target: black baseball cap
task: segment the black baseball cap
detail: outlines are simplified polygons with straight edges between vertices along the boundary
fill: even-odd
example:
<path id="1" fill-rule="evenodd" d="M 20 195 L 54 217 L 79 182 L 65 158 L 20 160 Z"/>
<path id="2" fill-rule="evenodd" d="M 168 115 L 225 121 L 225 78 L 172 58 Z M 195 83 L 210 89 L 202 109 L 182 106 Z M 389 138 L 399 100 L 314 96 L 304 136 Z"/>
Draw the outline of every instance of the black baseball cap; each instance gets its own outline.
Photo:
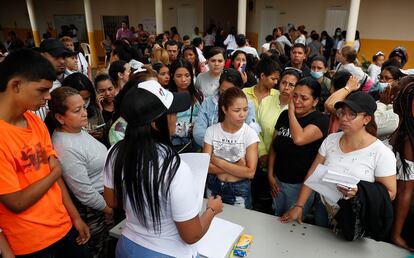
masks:
<path id="1" fill-rule="evenodd" d="M 50 54 L 55 57 L 64 57 L 68 55 L 71 55 L 71 52 L 68 51 L 60 40 L 54 38 L 50 38 L 42 41 L 40 45 L 39 50 L 41 53 L 45 53 L 46 52 Z"/>
<path id="2" fill-rule="evenodd" d="M 123 100 L 121 106 L 121 116 L 127 121 L 129 125 L 138 126 L 148 124 L 155 120 L 166 113 L 176 113 L 185 111 L 189 109 L 192 103 L 191 95 L 188 93 L 179 93 L 175 92 L 173 93 L 165 89 L 155 80 L 149 80 L 139 84 L 128 91 Z"/>
<path id="3" fill-rule="evenodd" d="M 335 109 L 343 108 L 344 105 L 348 106 L 353 111 L 357 113 L 365 113 L 369 115 L 374 115 L 375 111 L 376 111 L 377 107 L 376 103 L 373 97 L 366 93 L 359 91 L 351 94 L 343 101 L 338 102 L 334 105 Z"/>

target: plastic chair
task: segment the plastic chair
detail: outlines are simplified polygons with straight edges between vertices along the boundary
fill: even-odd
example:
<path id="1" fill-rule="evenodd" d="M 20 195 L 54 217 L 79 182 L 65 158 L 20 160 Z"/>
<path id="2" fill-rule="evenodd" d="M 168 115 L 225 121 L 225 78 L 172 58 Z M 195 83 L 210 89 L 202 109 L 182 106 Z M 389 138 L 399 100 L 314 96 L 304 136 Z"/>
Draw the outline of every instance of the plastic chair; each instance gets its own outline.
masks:
<path id="1" fill-rule="evenodd" d="M 85 58 L 87 59 L 89 65 L 91 65 L 91 60 L 90 47 L 88 43 L 81 43 L 81 47 L 84 53 Z"/>

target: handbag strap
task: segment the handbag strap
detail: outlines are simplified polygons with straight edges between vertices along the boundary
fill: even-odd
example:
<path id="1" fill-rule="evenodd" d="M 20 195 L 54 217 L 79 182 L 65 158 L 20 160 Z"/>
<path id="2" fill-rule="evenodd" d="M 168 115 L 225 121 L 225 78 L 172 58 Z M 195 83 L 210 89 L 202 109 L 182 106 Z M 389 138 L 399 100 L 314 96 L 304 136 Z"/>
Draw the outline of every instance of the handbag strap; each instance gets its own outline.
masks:
<path id="1" fill-rule="evenodd" d="M 192 123 L 193 114 L 193 110 L 194 104 L 192 104 L 191 107 L 190 119 L 189 122 Z"/>

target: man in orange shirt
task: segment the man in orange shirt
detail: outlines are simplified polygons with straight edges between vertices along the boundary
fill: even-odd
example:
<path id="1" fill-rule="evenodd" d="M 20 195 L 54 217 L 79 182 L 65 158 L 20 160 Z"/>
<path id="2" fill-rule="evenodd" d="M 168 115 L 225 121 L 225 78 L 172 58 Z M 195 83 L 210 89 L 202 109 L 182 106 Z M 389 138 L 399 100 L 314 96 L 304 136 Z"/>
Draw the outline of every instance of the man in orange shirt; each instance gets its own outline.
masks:
<path id="1" fill-rule="evenodd" d="M 56 158 L 46 126 L 39 117 L 32 112 L 45 105 L 50 98 L 49 90 L 57 77 L 52 64 L 38 53 L 24 48 L 11 53 L 0 65 L 0 203 L 0 225 L 16 257 L 24 257 L 37 258 L 52 257 L 61 258 L 87 257 L 88 251 L 84 245 L 90 237 L 89 229 L 80 217 L 61 178 L 61 168 Z"/>

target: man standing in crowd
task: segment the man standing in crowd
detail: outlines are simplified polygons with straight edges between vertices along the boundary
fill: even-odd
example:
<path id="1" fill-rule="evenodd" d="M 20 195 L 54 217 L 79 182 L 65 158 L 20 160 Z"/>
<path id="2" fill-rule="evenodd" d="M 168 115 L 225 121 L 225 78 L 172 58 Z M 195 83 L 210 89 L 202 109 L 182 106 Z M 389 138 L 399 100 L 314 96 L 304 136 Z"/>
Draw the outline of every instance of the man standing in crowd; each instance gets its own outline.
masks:
<path id="1" fill-rule="evenodd" d="M 238 46 L 238 48 L 232 53 L 232 55 L 235 51 L 240 50 L 248 54 L 252 54 L 255 58 L 260 59 L 256 49 L 247 45 L 247 41 L 245 35 L 243 34 L 238 34 L 235 39 Z"/>
<path id="2" fill-rule="evenodd" d="M 50 92 L 59 87 L 60 87 L 62 82 L 64 78 L 64 74 L 66 66 L 65 65 L 65 57 L 71 53 L 69 50 L 65 49 L 64 45 L 59 40 L 54 38 L 42 40 L 39 50 L 42 55 L 49 61 L 51 62 L 54 68 L 56 76 L 56 80 L 53 81 L 53 85 Z M 35 113 L 43 120 L 44 120 L 47 114 L 48 110 L 47 104 L 38 109 Z"/>
<path id="3" fill-rule="evenodd" d="M 179 49 L 178 42 L 174 40 L 168 40 L 165 45 L 166 47 L 167 52 L 169 57 L 169 62 L 170 64 L 178 58 L 179 54 Z"/>
<path id="4" fill-rule="evenodd" d="M 290 57 L 291 57 L 291 60 L 286 64 L 285 69 L 289 67 L 295 68 L 296 69 L 302 71 L 303 75 L 306 76 L 310 76 L 310 69 L 306 64 L 305 62 L 307 57 L 306 54 L 306 46 L 300 43 L 297 43 L 292 46 Z"/>
<path id="5" fill-rule="evenodd" d="M 133 37 L 133 32 L 129 29 L 127 21 L 122 21 L 121 24 L 121 28 L 118 29 L 116 35 L 116 40 L 120 40 L 121 39 L 126 38 L 128 39 Z"/>
<path id="6" fill-rule="evenodd" d="M 50 97 L 49 91 L 52 87 L 52 83 L 56 78 L 55 70 L 49 61 L 33 50 L 23 49 L 9 54 L 0 65 L 0 128 L 2 135 L 0 142 L 0 226 L 10 245 L 13 252 L 17 256 L 38 258 L 49 257 L 79 257 L 84 258 L 88 257 L 88 251 L 84 245 L 90 238 L 89 229 L 80 216 L 72 201 L 61 176 L 61 167 L 56 157 L 47 128 L 40 118 L 31 112 L 46 104 Z"/>

